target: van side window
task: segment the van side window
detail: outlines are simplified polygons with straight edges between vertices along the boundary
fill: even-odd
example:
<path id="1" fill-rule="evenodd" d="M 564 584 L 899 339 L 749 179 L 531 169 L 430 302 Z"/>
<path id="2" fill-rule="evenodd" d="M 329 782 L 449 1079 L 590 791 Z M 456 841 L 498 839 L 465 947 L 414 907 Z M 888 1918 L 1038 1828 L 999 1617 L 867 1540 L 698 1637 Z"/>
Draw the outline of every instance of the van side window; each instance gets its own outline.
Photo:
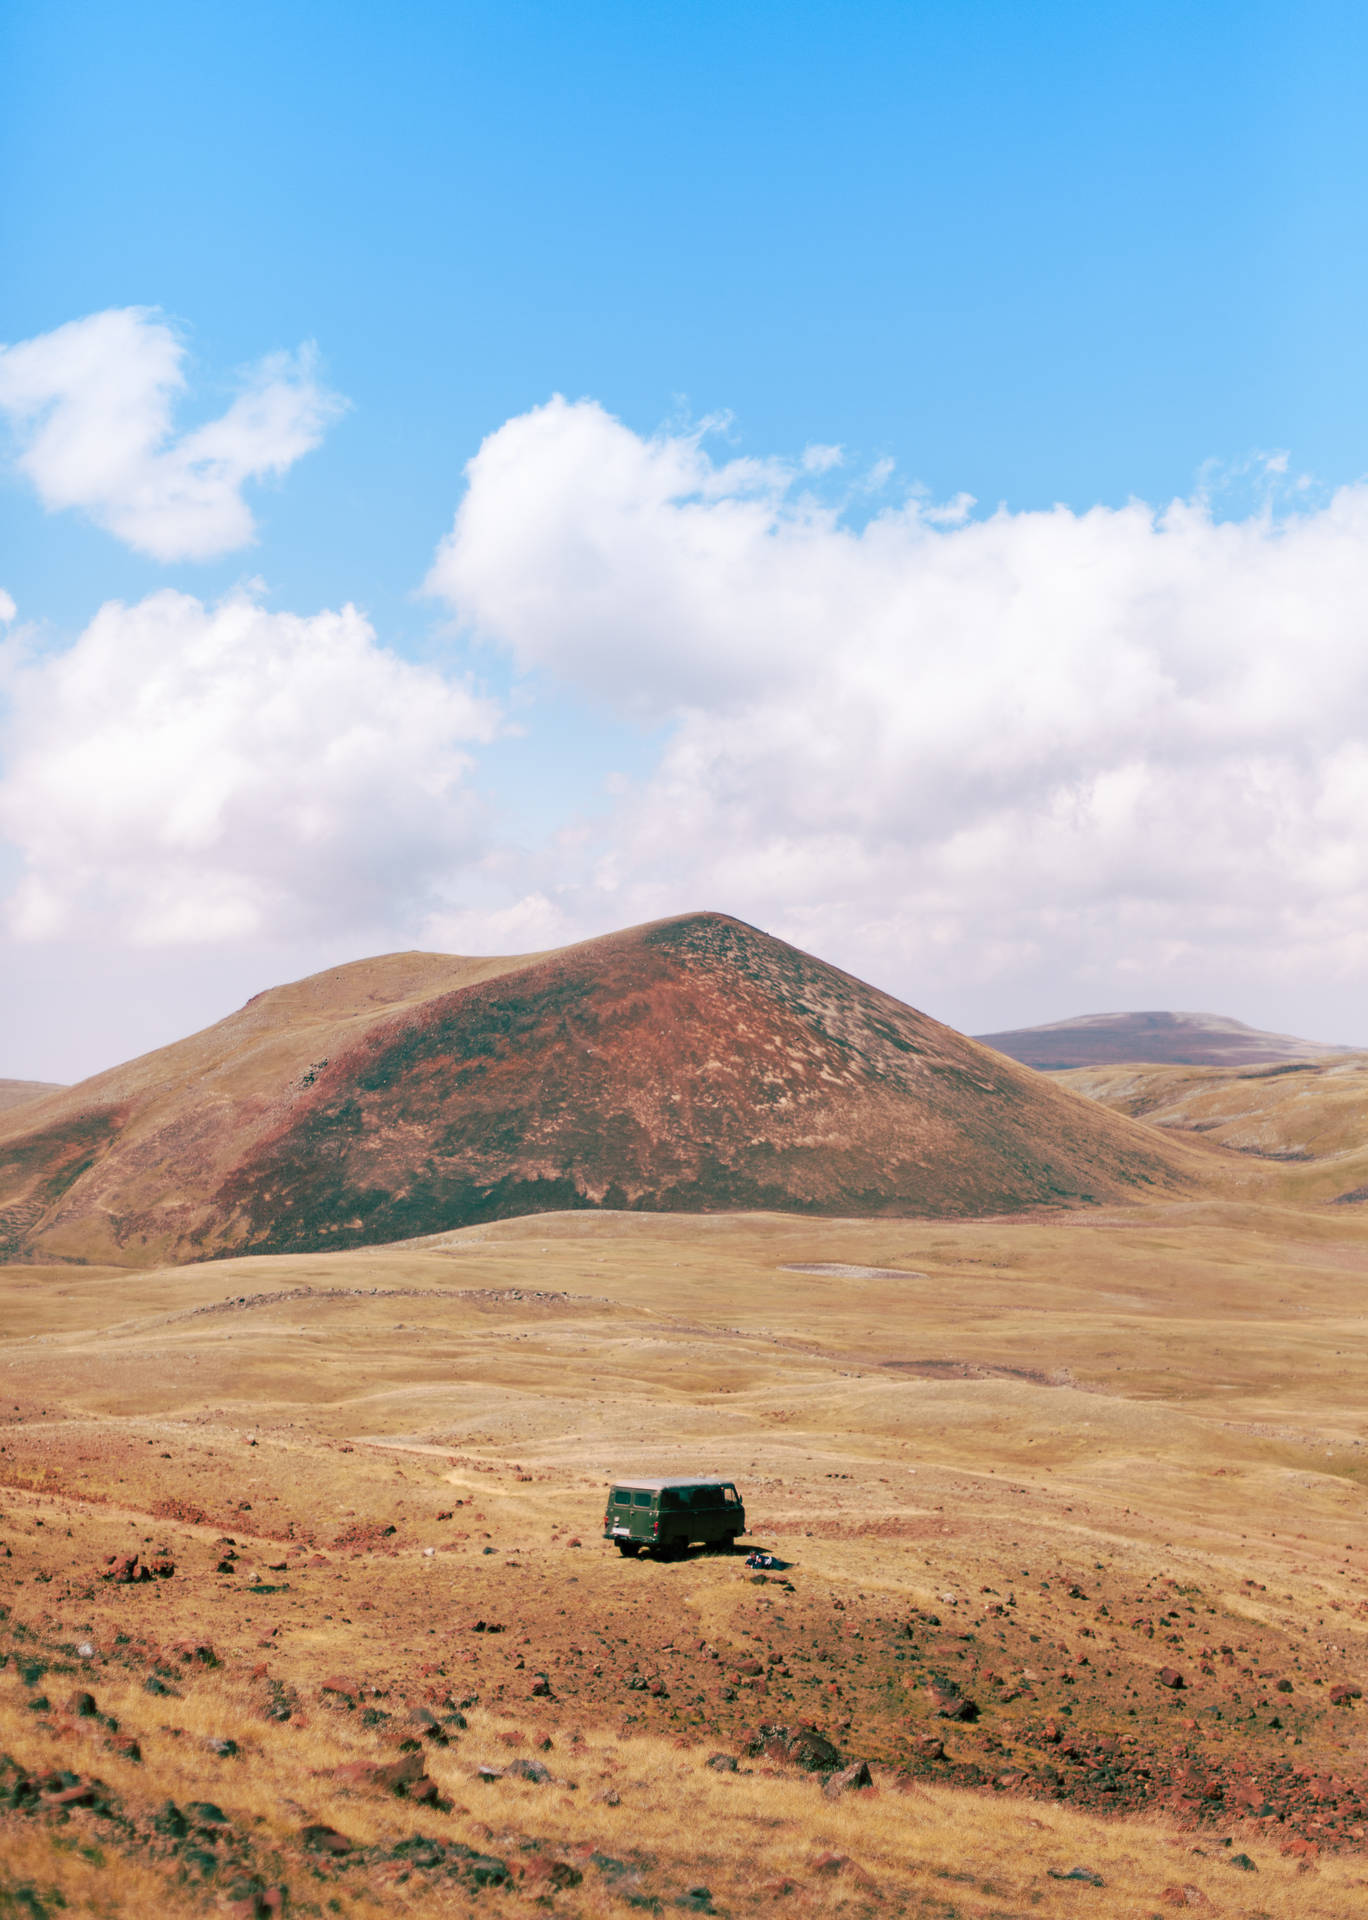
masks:
<path id="1" fill-rule="evenodd" d="M 723 1490 L 725 1503 L 731 1505 L 739 1503 L 739 1497 L 734 1487 L 729 1485 Z"/>
<path id="2" fill-rule="evenodd" d="M 648 1490 L 637 1490 L 632 1493 L 631 1498 L 633 1506 L 641 1508 L 651 1508 L 655 1496 Z"/>
<path id="3" fill-rule="evenodd" d="M 620 1488 L 613 1488 L 611 1495 L 611 1502 L 616 1505 L 623 1506 L 631 1505 L 631 1496 L 629 1492 Z"/>

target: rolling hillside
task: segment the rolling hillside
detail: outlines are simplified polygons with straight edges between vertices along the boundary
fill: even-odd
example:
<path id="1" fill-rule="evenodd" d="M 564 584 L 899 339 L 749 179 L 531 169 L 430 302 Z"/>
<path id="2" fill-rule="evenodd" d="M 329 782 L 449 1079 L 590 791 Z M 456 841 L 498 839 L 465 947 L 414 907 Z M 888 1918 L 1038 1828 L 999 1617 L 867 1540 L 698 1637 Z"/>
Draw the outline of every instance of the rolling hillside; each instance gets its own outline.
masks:
<path id="1" fill-rule="evenodd" d="M 63 1090 L 59 1083 L 52 1083 L 11 1079 L 0 1079 L 0 1113 L 30 1103 L 46 1094 Z"/>
<path id="2" fill-rule="evenodd" d="M 1284 1061 L 1343 1056 L 1352 1050 L 1254 1029 L 1234 1019 L 1206 1013 L 1151 1011 L 1091 1015 L 1035 1027 L 978 1035 L 979 1042 L 1039 1071 L 1055 1072 L 1090 1066 L 1146 1063 L 1240 1067 Z"/>
<path id="3" fill-rule="evenodd" d="M 1284 1170 L 1273 1190 L 1295 1200 L 1368 1204 L 1368 1053 L 1345 1053 L 1318 1060 L 1236 1069 L 1148 1065 L 1091 1067 L 1060 1076 L 1062 1083 L 1113 1110 L 1171 1132 L 1199 1135 L 1209 1144 L 1254 1161 L 1279 1164 Z"/>
<path id="4" fill-rule="evenodd" d="M 0 1123 L 0 1244 L 6 1257 L 146 1264 L 254 1251 L 304 1251 L 387 1241 L 513 1214 L 568 1208 L 967 1215 L 1114 1199 L 1183 1181 L 1184 1149 L 1009 1062 L 885 994 L 741 922 L 699 913 L 626 931 L 551 953 L 495 960 L 406 953 L 355 963 L 264 994 L 209 1030 L 48 1098 Z"/>

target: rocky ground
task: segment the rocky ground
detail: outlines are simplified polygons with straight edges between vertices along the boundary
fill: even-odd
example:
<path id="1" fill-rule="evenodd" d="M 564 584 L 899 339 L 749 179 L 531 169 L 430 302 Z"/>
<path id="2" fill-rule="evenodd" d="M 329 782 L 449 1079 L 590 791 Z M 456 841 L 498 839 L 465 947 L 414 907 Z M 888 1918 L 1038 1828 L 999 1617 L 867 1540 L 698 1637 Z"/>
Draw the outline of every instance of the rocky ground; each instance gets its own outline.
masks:
<path id="1" fill-rule="evenodd" d="M 1074 1227 L 919 1229 L 892 1245 L 886 1227 L 668 1224 L 657 1237 L 575 1221 L 563 1243 L 504 1229 L 476 1247 L 225 1265 L 156 1278 L 49 1272 L 45 1305 L 26 1276 L 0 1402 L 0 1913 L 185 1911 L 460 1912 L 540 1902 L 566 1912 L 895 1910 L 938 1915 L 1157 1914 L 1181 1904 L 1248 1916 L 1346 1914 L 1368 1898 L 1364 1542 L 1356 1438 L 1316 1392 L 1279 1405 L 1200 1400 L 1190 1326 L 1136 1328 L 1123 1386 L 1101 1330 L 1089 1364 L 1069 1300 L 1071 1261 L 1132 1292 L 1161 1223 L 1127 1249 L 1114 1221 L 1079 1250 Z M 602 1494 L 617 1469 L 726 1470 L 745 1490 L 752 1539 L 786 1563 L 767 1573 L 698 1549 L 682 1562 L 623 1561 L 601 1537 Z M 1357 1258 L 1350 1223 L 1295 1273 L 1270 1267 L 1270 1286 L 1296 1293 L 1298 1336 L 1342 1361 Z M 1001 1315 L 1022 1325 L 1045 1271 L 1075 1340 L 1060 1381 L 1062 1323 L 1003 1343 Z M 931 1276 L 916 1314 L 887 1305 L 899 1275 Z M 1153 1342 L 1172 1343 L 1169 1400 L 1152 1398 Z M 1230 1261 L 1231 1233 L 1170 1259 Z M 797 1253 L 844 1274 L 788 1275 Z M 966 1286 L 947 1325 L 947 1262 Z"/>

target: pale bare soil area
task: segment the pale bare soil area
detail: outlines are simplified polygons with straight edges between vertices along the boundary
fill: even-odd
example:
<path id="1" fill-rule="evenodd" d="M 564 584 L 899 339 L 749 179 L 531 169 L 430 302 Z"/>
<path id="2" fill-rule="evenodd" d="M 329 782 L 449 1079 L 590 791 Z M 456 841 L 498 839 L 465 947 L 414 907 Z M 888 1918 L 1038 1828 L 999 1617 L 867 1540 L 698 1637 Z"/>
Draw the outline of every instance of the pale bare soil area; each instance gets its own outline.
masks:
<path id="1" fill-rule="evenodd" d="M 1364 1342 L 1368 1227 L 1362 1208 L 1234 1196 L 976 1223 L 570 1214 L 507 1221 L 377 1250 L 241 1259 L 167 1271 L 0 1267 L 0 1914 L 348 1914 L 908 1913 L 952 1919 L 1199 1912 L 1330 1920 L 1368 1910 L 1368 1709 L 1357 1693 L 1368 1670 L 1368 1347 Z M 616 1473 L 730 1475 L 745 1494 L 751 1537 L 787 1564 L 758 1576 L 736 1555 L 623 1561 L 602 1538 L 603 1490 Z M 791 1736 L 809 1725 L 873 1785 L 826 1791 Z M 161 1573 L 120 1583 L 118 1561 L 134 1554 Z"/>

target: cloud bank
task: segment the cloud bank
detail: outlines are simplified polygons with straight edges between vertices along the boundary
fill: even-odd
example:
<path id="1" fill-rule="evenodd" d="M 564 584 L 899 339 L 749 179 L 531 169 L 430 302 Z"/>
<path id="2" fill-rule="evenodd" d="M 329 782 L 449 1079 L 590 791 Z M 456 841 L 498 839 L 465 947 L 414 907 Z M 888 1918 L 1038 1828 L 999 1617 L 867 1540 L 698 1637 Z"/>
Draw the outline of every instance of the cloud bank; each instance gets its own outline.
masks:
<path id="1" fill-rule="evenodd" d="M 307 617 L 268 612 L 243 596 L 212 609 L 183 594 L 163 590 L 133 605 L 108 603 L 71 648 L 55 656 L 24 655 L 18 640 L 0 649 L 8 702 L 6 767 L 0 783 L 0 831 L 23 856 L 23 877 L 7 905 L 11 931 L 26 939 L 107 938 L 151 945 L 381 933 L 421 918 L 480 849 L 483 824 L 466 785 L 471 746 L 493 736 L 494 709 L 429 668 L 412 665 L 378 645 L 368 623 L 351 607 Z"/>
<path id="2" fill-rule="evenodd" d="M 700 434 L 636 435 L 595 404 L 555 400 L 493 433 L 468 466 L 468 489 L 427 582 L 466 626 L 539 672 L 670 731 L 660 767 L 607 822 L 594 863 L 539 879 L 512 914 L 547 935 L 705 904 L 723 906 L 909 986 L 1055 970 L 1123 994 L 1124 982 L 1237 965 L 1244 977 L 1348 978 L 1368 956 L 1368 486 L 1347 487 L 1317 510 L 1221 523 L 1198 501 L 968 517 L 968 502 L 937 510 L 914 500 L 855 524 L 810 491 L 814 464 L 712 459 Z"/>
<path id="3" fill-rule="evenodd" d="M 0 406 L 15 432 L 15 462 L 49 510 L 76 509 L 137 550 L 161 561 L 206 560 L 247 545 L 254 537 L 254 519 L 242 495 L 247 482 L 281 474 L 315 446 L 344 403 L 319 384 L 310 350 L 270 356 L 248 372 L 238 396 L 220 417 L 176 437 L 172 410 L 186 390 L 186 348 L 172 328 L 147 308 L 102 311 L 0 351 Z"/>

